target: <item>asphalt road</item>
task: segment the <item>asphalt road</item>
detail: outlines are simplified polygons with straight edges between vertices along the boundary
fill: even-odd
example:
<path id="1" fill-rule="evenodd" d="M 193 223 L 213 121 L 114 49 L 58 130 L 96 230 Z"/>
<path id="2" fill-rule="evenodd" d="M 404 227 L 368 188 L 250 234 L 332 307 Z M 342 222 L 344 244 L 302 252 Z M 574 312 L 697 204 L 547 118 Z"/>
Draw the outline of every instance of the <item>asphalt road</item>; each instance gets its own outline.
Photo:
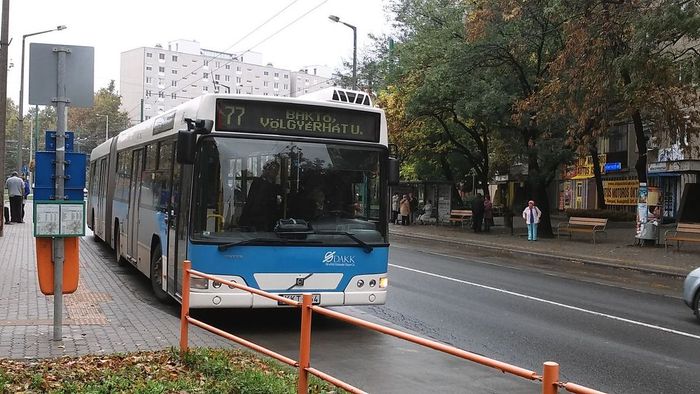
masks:
<path id="1" fill-rule="evenodd" d="M 555 263 L 432 243 L 393 239 L 390 257 L 390 295 L 386 306 L 341 308 L 335 310 L 448 343 L 466 350 L 540 372 L 544 361 L 557 361 L 561 367 L 561 379 L 604 391 L 620 393 L 700 393 L 700 324 L 678 297 L 681 282 L 677 279 L 575 264 Z M 315 316 L 312 339 L 312 363 L 314 367 L 373 393 L 534 393 L 542 391 L 538 384 L 357 327 Z M 259 310 L 193 311 L 193 316 L 293 358 L 297 357 L 299 320 L 296 310 Z M 134 270 L 125 269 L 123 280 L 144 302 L 155 303 L 146 279 Z M 179 308 L 163 306 L 175 314 Z"/>
<path id="2" fill-rule="evenodd" d="M 387 320 L 464 349 L 529 369 L 540 370 L 542 362 L 551 360 L 560 363 L 562 380 L 570 381 L 604 391 L 623 393 L 685 393 L 700 392 L 700 324 L 678 297 L 678 279 L 655 278 L 631 272 L 575 266 L 555 266 L 547 262 L 483 255 L 437 247 L 430 248 L 405 242 L 393 242 L 390 272 L 391 297 L 385 306 L 371 308 L 374 314 Z M 621 289 L 615 282 L 623 283 Z"/>

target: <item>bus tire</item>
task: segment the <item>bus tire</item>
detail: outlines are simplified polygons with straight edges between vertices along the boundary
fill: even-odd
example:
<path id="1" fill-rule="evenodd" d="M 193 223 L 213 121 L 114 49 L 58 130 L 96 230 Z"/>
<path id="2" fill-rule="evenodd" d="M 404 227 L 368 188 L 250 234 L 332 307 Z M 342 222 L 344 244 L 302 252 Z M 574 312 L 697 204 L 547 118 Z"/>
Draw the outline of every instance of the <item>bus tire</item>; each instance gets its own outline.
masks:
<path id="1" fill-rule="evenodd" d="M 157 300 L 163 303 L 168 303 L 171 299 L 168 293 L 162 290 L 162 250 L 160 244 L 156 244 L 152 252 L 150 272 L 150 279 L 154 295 Z"/>

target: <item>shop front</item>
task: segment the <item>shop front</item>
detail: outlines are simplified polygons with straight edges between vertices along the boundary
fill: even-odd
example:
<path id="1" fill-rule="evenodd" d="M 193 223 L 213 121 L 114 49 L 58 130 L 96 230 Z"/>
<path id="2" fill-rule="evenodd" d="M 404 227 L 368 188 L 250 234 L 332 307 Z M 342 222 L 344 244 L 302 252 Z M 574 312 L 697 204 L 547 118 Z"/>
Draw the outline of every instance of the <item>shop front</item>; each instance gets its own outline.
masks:
<path id="1" fill-rule="evenodd" d="M 650 185 L 660 189 L 662 197 L 661 205 L 663 212 L 664 222 L 678 221 L 681 208 L 681 200 L 685 189 L 688 184 L 697 184 L 700 171 L 700 160 L 670 160 L 668 161 L 656 162 L 648 164 L 648 181 Z"/>

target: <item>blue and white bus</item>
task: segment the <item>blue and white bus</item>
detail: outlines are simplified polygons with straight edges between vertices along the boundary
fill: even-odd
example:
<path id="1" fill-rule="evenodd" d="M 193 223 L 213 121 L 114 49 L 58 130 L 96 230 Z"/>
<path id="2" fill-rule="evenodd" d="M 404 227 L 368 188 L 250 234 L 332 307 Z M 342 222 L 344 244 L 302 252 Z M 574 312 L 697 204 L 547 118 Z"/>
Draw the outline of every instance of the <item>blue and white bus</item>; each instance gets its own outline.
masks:
<path id="1" fill-rule="evenodd" d="M 364 93 L 331 88 L 310 98 L 288 98 L 261 96 L 208 94 L 189 101 L 168 112 L 130 128 L 95 148 L 91 153 L 88 198 L 88 224 L 97 238 L 111 245 L 119 262 L 132 264 L 150 278 L 157 299 L 180 298 L 182 283 L 182 261 L 190 259 L 194 269 L 293 299 L 300 299 L 300 293 L 312 293 L 314 302 L 326 306 L 384 304 L 387 292 L 388 240 L 388 182 L 398 178 L 397 162 L 389 156 L 386 120 L 382 110 L 372 107 Z M 190 302 L 192 308 L 278 307 L 276 302 L 200 278 L 192 278 Z"/>

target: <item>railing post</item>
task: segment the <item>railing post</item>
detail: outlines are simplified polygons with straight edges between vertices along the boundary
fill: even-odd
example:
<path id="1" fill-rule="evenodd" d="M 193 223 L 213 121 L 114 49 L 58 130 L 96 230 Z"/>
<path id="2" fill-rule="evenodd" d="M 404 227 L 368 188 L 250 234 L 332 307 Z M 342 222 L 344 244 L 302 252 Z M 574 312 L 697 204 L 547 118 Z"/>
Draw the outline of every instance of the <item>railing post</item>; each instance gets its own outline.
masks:
<path id="1" fill-rule="evenodd" d="M 301 328 L 300 339 L 299 362 L 298 393 L 301 394 L 308 394 L 308 373 L 307 369 L 310 365 L 311 328 L 311 324 L 312 312 L 311 308 L 312 302 L 312 294 L 303 294 L 301 310 Z"/>
<path id="2" fill-rule="evenodd" d="M 190 278 L 191 262 L 192 261 L 186 260 L 183 263 L 183 271 L 182 294 L 181 312 L 180 333 L 180 354 L 183 355 L 188 349 L 188 326 L 189 324 L 187 319 L 189 315 Z"/>
<path id="3" fill-rule="evenodd" d="M 558 391 L 559 369 L 559 365 L 555 362 L 548 361 L 544 363 L 543 368 L 542 390 L 542 394 L 556 394 Z"/>

